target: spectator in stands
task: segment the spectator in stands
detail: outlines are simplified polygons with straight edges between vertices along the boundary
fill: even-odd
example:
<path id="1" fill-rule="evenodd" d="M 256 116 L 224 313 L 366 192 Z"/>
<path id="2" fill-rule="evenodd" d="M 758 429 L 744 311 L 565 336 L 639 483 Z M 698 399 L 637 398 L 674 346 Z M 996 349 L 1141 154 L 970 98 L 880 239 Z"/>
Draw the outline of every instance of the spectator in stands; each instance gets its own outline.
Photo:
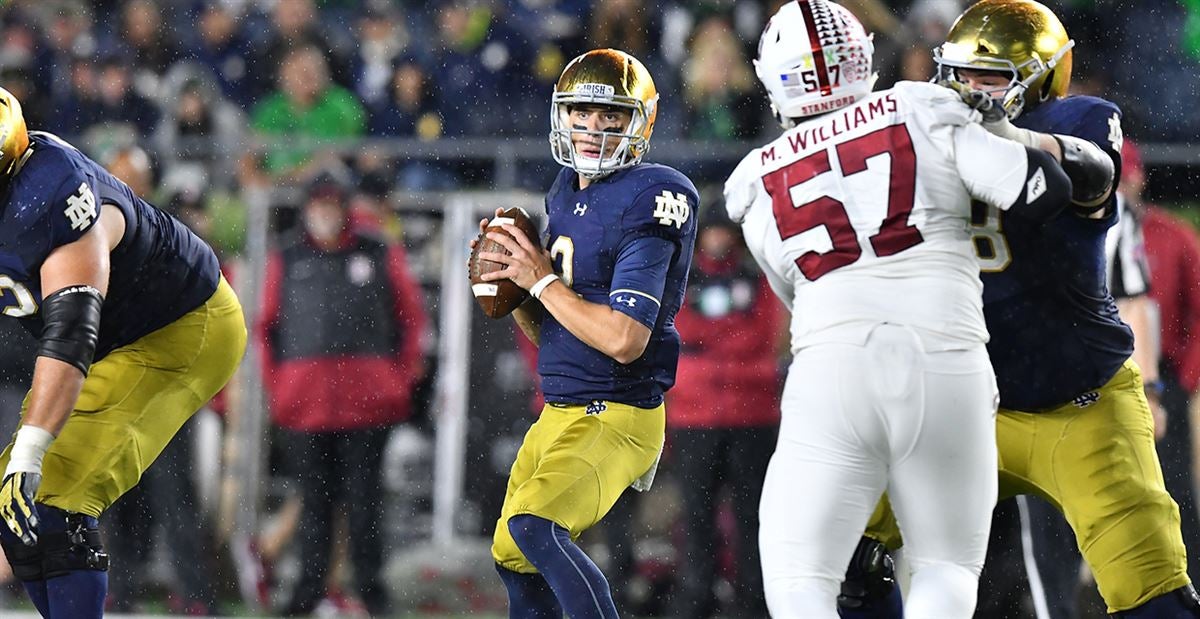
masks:
<path id="1" fill-rule="evenodd" d="M 139 135 L 149 135 L 157 125 L 160 114 L 158 107 L 147 98 L 137 93 L 133 88 L 130 64 L 131 59 L 125 54 L 113 51 L 101 57 L 94 75 L 94 87 L 95 99 L 89 102 L 82 112 L 84 127 L 101 123 L 123 123 L 134 127 Z"/>
<path id="2" fill-rule="evenodd" d="M 523 133 L 527 135 L 535 128 L 541 130 L 545 122 L 545 107 L 541 100 L 530 96 L 533 51 L 528 41 L 483 3 L 472 0 L 449 0 L 435 9 L 438 35 L 433 63 L 439 69 L 432 75 L 444 132 L 446 136 L 496 136 Z"/>
<path id="3" fill-rule="evenodd" d="M 73 73 L 76 59 L 89 59 L 96 53 L 97 43 L 94 32 L 95 22 L 89 6 L 81 0 L 59 0 L 48 7 L 45 29 L 49 46 L 46 64 L 36 68 L 56 108 L 73 95 Z"/>
<path id="4" fill-rule="evenodd" d="M 368 7 L 359 17 L 357 22 L 358 40 L 353 70 L 355 92 L 368 107 L 380 107 L 388 100 L 397 63 L 408 50 L 410 37 L 401 15 L 392 10 L 382 8 Z"/>
<path id="5" fill-rule="evenodd" d="M 381 459 L 391 427 L 409 418 L 412 390 L 422 376 L 421 343 L 426 321 L 421 292 L 409 272 L 404 250 L 354 230 L 349 224 L 346 189 L 330 179 L 320 178 L 309 188 L 302 214 L 303 232 L 270 256 L 257 332 L 263 349 L 264 383 L 269 395 L 272 421 L 279 426 L 300 487 L 302 511 L 297 532 L 302 559 L 300 580 L 281 610 L 288 615 L 310 614 L 325 594 L 324 582 L 330 560 L 335 508 L 341 503 L 346 508 L 356 592 L 373 616 L 385 613 L 388 599 L 380 579 L 382 511 Z"/>
<path id="6" fill-rule="evenodd" d="M 725 614 L 742 618 L 767 617 L 759 559 L 757 509 L 766 471 L 776 439 L 782 383 L 778 353 L 784 340 L 785 312 L 745 251 L 739 227 L 726 217 L 722 206 L 709 206 L 700 227 L 685 302 L 675 320 L 683 343 L 675 387 L 667 395 L 668 465 L 681 484 L 684 518 L 684 547 L 681 554 L 679 591 L 673 605 L 673 615 L 682 619 L 703 619 L 718 614 L 715 590 L 720 556 L 733 556 L 732 581 L 735 607 L 723 609 Z M 723 540 L 716 515 L 726 502 L 733 513 L 734 530 Z"/>
<path id="7" fill-rule="evenodd" d="M 246 110 L 256 101 L 257 96 L 265 91 L 264 85 L 270 81 L 262 78 L 272 70 L 266 67 L 257 67 L 258 75 L 252 74 L 250 45 L 239 29 L 241 14 L 233 5 L 222 0 L 209 0 L 203 7 L 198 20 L 198 37 L 189 52 L 191 58 L 208 68 L 215 75 L 224 95 Z"/>
<path id="8" fill-rule="evenodd" d="M 417 137 L 424 140 L 436 139 L 441 136 L 443 128 L 427 72 L 413 57 L 398 58 L 390 74 L 385 94 L 370 111 L 369 134 L 375 136 Z"/>
<path id="9" fill-rule="evenodd" d="M 313 45 L 305 45 L 293 49 L 283 56 L 279 66 L 279 90 L 254 107 L 251 126 L 275 143 L 269 147 L 264 168 L 273 175 L 296 179 L 313 178 L 315 170 L 326 167 L 329 158 L 328 154 L 318 154 L 317 150 L 323 142 L 360 136 L 365 128 L 365 109 L 350 91 L 330 81 L 327 59 L 321 49 Z M 295 145 L 289 141 L 317 140 L 315 145 Z"/>
<path id="10" fill-rule="evenodd" d="M 208 182 L 218 187 L 227 188 L 233 179 L 233 159 L 229 154 L 244 151 L 246 119 L 237 106 L 225 99 L 213 77 L 206 67 L 192 61 L 183 61 L 173 66 L 161 82 L 165 101 L 163 117 L 154 134 L 155 148 L 162 154 L 165 176 L 171 176 L 179 169 L 192 168 L 189 173 L 201 176 Z"/>
<path id="11" fill-rule="evenodd" d="M 687 108 L 686 135 L 692 139 L 720 141 L 751 138 L 758 132 L 763 111 L 751 66 L 744 54 L 740 43 L 726 18 L 715 16 L 706 19 L 695 29 L 689 55 L 683 66 L 684 96 Z"/>
<path id="12" fill-rule="evenodd" d="M 346 89 L 353 89 L 354 83 L 351 67 L 350 50 L 355 44 L 348 35 L 326 25 L 322 20 L 314 0 L 285 0 L 271 3 L 270 24 L 262 40 L 255 42 L 253 47 L 257 52 L 252 73 L 261 74 L 273 70 L 296 46 L 311 46 L 322 51 L 325 55 L 330 79 Z"/>
<path id="13" fill-rule="evenodd" d="M 1196 503 L 1194 436 L 1200 429 L 1193 426 L 1192 413 L 1200 403 L 1200 240 L 1194 227 L 1162 208 L 1144 200 L 1143 194 L 1146 178 L 1139 150 L 1128 138 L 1122 150 L 1122 177 L 1119 190 L 1128 210 L 1141 219 L 1146 252 L 1152 278 L 1150 296 L 1157 304 L 1160 316 L 1161 350 L 1160 383 L 1147 385 L 1147 397 L 1156 395 L 1166 412 L 1167 429 L 1157 446 L 1168 490 L 1179 505 L 1190 574 L 1194 580 L 1200 579 L 1200 533 Z"/>
<path id="14" fill-rule="evenodd" d="M 154 0 L 130 0 L 121 6 L 120 25 L 113 43 L 121 48 L 132 67 L 132 73 L 139 82 L 145 80 L 148 86 L 156 85 L 157 80 L 169 69 L 172 64 L 181 58 L 182 50 L 171 29 L 166 26 L 159 3 Z"/>
<path id="15" fill-rule="evenodd" d="M 906 44 L 900 52 L 898 80 L 927 81 L 934 75 L 935 69 L 930 51 L 942 42 L 951 26 L 965 7 L 962 0 L 919 0 L 910 6 L 905 21 L 907 31 L 915 40 L 901 42 Z"/>

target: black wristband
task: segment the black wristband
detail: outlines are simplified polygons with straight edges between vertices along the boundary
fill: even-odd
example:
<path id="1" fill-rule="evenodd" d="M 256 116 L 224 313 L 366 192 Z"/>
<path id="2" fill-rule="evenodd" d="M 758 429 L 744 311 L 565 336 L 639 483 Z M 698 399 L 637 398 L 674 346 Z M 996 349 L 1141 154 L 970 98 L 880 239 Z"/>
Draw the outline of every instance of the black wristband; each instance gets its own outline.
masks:
<path id="1" fill-rule="evenodd" d="M 74 365 L 86 376 L 92 362 L 97 344 L 103 297 L 96 288 L 85 285 L 75 285 L 61 289 L 44 298 L 41 309 L 44 324 L 37 355 L 52 358 Z"/>

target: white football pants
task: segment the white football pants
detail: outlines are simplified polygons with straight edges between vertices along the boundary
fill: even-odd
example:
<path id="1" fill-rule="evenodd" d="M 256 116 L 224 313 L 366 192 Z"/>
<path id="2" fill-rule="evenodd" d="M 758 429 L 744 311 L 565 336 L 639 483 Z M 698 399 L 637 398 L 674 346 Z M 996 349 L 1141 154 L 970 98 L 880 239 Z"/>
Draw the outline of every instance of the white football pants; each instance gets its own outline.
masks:
<path id="1" fill-rule="evenodd" d="M 807 347 L 794 358 L 784 389 L 779 440 L 768 469 L 760 505 L 760 546 L 768 608 L 775 619 L 837 619 L 836 599 L 851 556 L 883 491 L 887 490 L 905 542 L 905 552 L 914 574 L 904 608 L 908 619 L 967 619 L 973 615 L 998 483 L 995 425 L 997 386 L 984 344 L 974 349 L 926 353 L 914 330 L 886 324 L 875 327 L 864 345 L 834 343 Z"/>

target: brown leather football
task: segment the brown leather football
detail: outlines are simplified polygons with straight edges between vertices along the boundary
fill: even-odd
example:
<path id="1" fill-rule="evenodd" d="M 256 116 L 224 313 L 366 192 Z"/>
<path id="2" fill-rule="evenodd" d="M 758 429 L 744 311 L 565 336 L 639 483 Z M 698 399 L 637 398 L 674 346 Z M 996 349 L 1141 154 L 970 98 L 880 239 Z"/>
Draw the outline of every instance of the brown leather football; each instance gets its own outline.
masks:
<path id="1" fill-rule="evenodd" d="M 508 315 L 529 297 L 528 292 L 509 279 L 486 282 L 481 279 L 483 274 L 505 269 L 505 264 L 479 258 L 480 253 L 485 252 L 509 254 L 508 250 L 501 244 L 488 238 L 485 231 L 478 238 L 469 260 L 469 275 L 473 295 L 484 313 L 491 318 L 500 318 Z M 520 208 L 509 208 L 488 223 L 488 231 L 496 231 L 510 237 L 500 224 L 507 223 L 520 229 L 536 246 L 539 242 L 539 235 L 537 229 L 526 212 Z"/>

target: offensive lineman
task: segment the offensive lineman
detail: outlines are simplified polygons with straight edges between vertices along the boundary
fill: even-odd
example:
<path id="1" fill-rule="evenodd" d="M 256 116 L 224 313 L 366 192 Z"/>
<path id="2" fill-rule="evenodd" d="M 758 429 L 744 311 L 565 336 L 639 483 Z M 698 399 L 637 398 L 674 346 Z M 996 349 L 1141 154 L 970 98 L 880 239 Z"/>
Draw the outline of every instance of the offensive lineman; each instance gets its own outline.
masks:
<path id="1" fill-rule="evenodd" d="M 132 488 L 180 427 L 230 379 L 245 349 L 246 331 L 239 301 L 220 274 L 215 253 L 181 223 L 141 199 L 106 170 L 54 135 L 27 131 L 18 100 L 0 88 L 0 182 L 4 186 L 0 218 L 0 286 L 3 313 L 19 319 L 40 340 L 32 384 L 14 440 L 0 456 L 3 480 L 0 484 L 0 546 L 38 611 L 46 618 L 92 619 L 102 616 L 107 585 L 108 556 L 101 547 L 97 518 L 121 495 Z"/>
<path id="2" fill-rule="evenodd" d="M 967 227 L 972 197 L 1036 225 L 1056 215 L 1070 195 L 1071 183 L 1050 154 L 993 137 L 977 124 L 978 116 L 954 91 L 932 84 L 904 82 L 889 90 L 871 94 L 873 43 L 851 13 L 833 2 L 801 0 L 783 5 L 762 34 L 756 68 L 785 134 L 746 156 L 725 185 L 729 216 L 742 224 L 748 245 L 792 315 L 792 363 L 784 393 L 779 441 L 769 468 L 760 508 L 760 543 L 768 605 L 774 618 L 835 618 L 839 585 L 863 528 L 882 492 L 888 489 L 907 538 L 914 576 L 907 609 L 917 617 L 971 617 L 996 494 L 994 421 L 996 385 L 987 354 L 978 272 Z"/>

